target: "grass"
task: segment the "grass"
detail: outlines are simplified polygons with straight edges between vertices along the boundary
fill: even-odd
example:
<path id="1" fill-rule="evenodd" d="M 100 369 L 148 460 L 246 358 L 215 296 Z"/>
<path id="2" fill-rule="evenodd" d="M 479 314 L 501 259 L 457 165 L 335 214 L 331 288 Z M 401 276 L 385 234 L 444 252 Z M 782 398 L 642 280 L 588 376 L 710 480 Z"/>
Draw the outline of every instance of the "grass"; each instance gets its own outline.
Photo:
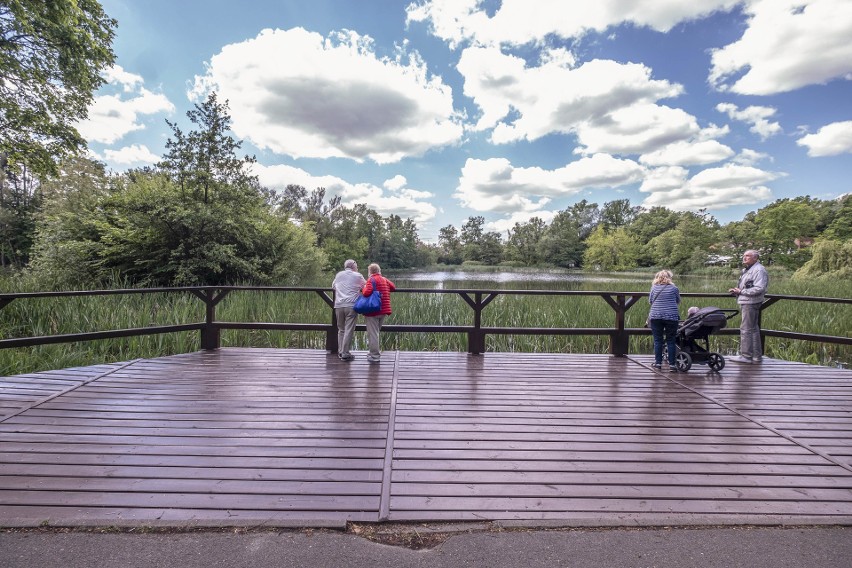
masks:
<path id="1" fill-rule="evenodd" d="M 15 300 L 0 311 L 0 338 L 26 337 L 200 322 L 204 319 L 204 303 L 187 292 Z M 0 374 L 5 375 L 162 356 L 199 350 L 199 332 L 182 332 L 126 338 L 0 350 Z M 544 296 L 501 294 L 482 311 L 483 327 L 578 327 L 607 328 L 615 326 L 614 311 L 599 296 Z M 538 289 L 646 292 L 649 287 L 649 275 L 594 275 L 581 278 L 578 272 L 524 271 L 494 279 L 485 271 L 481 280 L 433 282 L 401 275 L 394 279 L 399 288 L 490 289 Z M 262 322 L 330 323 L 330 309 L 315 292 L 265 292 L 233 291 L 216 308 L 218 321 Z M 849 337 L 852 306 L 782 300 L 764 311 L 763 328 Z M 394 314 L 385 322 L 409 325 L 472 325 L 474 313 L 458 294 L 397 293 L 393 295 Z M 585 353 L 602 353 L 608 351 L 608 336 L 489 335 L 486 339 L 487 351 Z M 826 365 L 852 365 L 852 348 L 806 341 L 768 338 L 765 352 L 770 357 Z M 221 346 L 240 346 L 323 349 L 325 345 L 325 333 L 254 330 L 223 330 Z M 383 350 L 467 351 L 467 335 L 460 333 L 387 333 L 382 334 Z M 852 285 L 846 282 L 812 284 L 773 278 L 772 294 L 850 298 Z M 731 279 L 701 278 L 678 280 L 682 292 L 717 293 L 728 289 Z M 682 313 L 691 305 L 737 309 L 733 298 L 683 298 Z M 626 327 L 641 327 L 649 310 L 645 298 L 626 313 Z M 713 335 L 710 347 L 726 355 L 737 351 L 738 337 Z M 650 353 L 650 337 L 633 337 L 630 344 L 630 353 Z M 28 292 L 26 283 L 10 282 L 2 288 Z M 354 349 L 366 349 L 366 335 L 357 333 Z M 738 316 L 729 323 L 733 327 L 740 325 Z"/>

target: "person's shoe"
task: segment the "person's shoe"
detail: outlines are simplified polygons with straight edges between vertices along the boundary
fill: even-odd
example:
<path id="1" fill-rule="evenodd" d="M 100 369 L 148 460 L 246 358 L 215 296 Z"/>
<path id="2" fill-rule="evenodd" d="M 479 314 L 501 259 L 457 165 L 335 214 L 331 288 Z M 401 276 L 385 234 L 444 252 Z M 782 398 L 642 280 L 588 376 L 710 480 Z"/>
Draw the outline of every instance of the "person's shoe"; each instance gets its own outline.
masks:
<path id="1" fill-rule="evenodd" d="M 345 361 L 350 361 L 354 359 L 354 356 L 350 354 L 346 354 L 348 355 L 339 355 L 340 360 Z"/>
<path id="2" fill-rule="evenodd" d="M 752 359 L 751 362 L 754 364 L 759 364 L 763 362 L 763 357 L 761 356 L 762 357 L 757 357 Z"/>
<path id="3" fill-rule="evenodd" d="M 736 362 L 734 363 L 750 364 L 753 362 L 751 358 L 749 358 L 741 356 L 735 356 L 727 359 L 729 361 Z"/>
<path id="4" fill-rule="evenodd" d="M 659 370 L 661 370 L 662 366 L 660 363 L 654 363 L 653 365 L 652 363 L 652 368 Z"/>
<path id="5" fill-rule="evenodd" d="M 373 363 L 379 363 L 381 359 L 376 357 L 368 356 L 367 359 L 368 362 Z"/>

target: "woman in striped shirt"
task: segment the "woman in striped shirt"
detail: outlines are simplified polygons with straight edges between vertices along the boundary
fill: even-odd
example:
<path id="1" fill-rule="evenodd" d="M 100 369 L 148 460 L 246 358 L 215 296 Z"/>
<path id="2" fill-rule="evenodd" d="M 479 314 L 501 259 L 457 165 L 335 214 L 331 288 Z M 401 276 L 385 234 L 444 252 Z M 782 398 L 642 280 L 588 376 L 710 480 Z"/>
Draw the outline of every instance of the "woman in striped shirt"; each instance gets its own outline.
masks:
<path id="1" fill-rule="evenodd" d="M 654 351 L 655 361 L 652 367 L 661 369 L 663 345 L 664 339 L 667 346 L 669 367 L 670 372 L 677 372 L 676 361 L 676 335 L 678 327 L 680 295 L 679 290 L 672 281 L 673 275 L 669 270 L 662 270 L 656 274 L 650 291 L 649 298 L 651 305 L 649 320 L 654 342 Z"/>

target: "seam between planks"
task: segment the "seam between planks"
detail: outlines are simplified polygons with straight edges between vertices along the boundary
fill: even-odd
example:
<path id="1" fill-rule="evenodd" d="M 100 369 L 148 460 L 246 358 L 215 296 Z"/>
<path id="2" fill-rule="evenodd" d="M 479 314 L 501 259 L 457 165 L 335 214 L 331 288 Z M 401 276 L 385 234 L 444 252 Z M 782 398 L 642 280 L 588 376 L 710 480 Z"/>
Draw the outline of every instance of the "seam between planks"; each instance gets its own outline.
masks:
<path id="1" fill-rule="evenodd" d="M 388 520 L 390 515 L 390 504 L 392 469 L 395 434 L 395 421 L 398 387 L 399 365 L 400 352 L 396 350 L 394 358 L 392 381 L 392 389 L 390 399 L 386 445 L 384 461 L 381 493 L 379 511 L 379 521 L 383 522 Z"/>
<path id="2" fill-rule="evenodd" d="M 142 359 L 135 359 L 83 381 L 77 384 L 39 400 L 31 403 L 8 415 L 0 418 L 0 423 L 4 422 L 42 404 L 61 396 L 115 372 L 125 369 Z"/>
<path id="3" fill-rule="evenodd" d="M 628 360 L 651 371 L 656 375 L 661 377 L 703 398 L 708 401 L 736 414 L 741 417 L 764 429 L 769 431 L 806 450 L 852 473 L 852 465 L 846 464 L 827 453 L 815 448 L 776 428 L 767 424 L 732 406 L 679 381 L 629 356 Z"/>

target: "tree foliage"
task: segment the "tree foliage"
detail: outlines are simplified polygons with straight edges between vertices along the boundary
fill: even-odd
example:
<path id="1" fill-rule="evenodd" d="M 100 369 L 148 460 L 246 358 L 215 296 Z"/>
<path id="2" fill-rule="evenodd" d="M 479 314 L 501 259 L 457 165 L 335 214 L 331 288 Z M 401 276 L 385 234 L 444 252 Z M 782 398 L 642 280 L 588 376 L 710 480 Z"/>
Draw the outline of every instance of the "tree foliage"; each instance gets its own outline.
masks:
<path id="1" fill-rule="evenodd" d="M 85 118 L 94 93 L 104 81 L 100 73 L 114 62 L 115 57 L 111 47 L 116 21 L 108 17 L 97 0 L 6 0 L 0 4 L 0 155 L 6 156 L 7 166 L 18 172 L 24 163 L 35 173 L 56 173 L 57 164 L 65 157 L 86 145 L 75 127 L 75 123 Z"/>
<path id="2" fill-rule="evenodd" d="M 612 271 L 627 270 L 636 268 L 639 251 L 639 244 L 634 237 L 627 232 L 623 227 L 608 232 L 602 224 L 592 233 L 587 240 L 587 248 L 584 254 L 584 265 L 589 268 L 594 268 L 599 270 Z"/>

